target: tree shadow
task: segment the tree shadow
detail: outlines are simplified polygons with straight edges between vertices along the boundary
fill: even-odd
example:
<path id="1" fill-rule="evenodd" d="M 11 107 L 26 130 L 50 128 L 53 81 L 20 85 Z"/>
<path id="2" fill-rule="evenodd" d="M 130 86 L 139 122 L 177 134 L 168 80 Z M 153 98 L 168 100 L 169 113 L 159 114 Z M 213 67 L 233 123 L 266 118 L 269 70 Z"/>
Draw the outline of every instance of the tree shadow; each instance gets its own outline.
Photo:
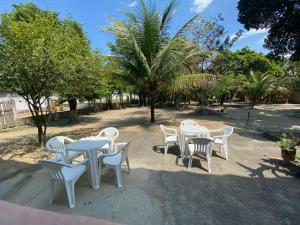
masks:
<path id="1" fill-rule="evenodd" d="M 290 163 L 287 163 L 280 159 L 272 158 L 268 158 L 270 159 L 262 159 L 263 163 L 259 163 L 259 167 L 257 168 L 252 168 L 250 167 L 237 162 L 237 164 L 248 171 L 249 171 L 249 175 L 250 177 L 254 177 L 265 178 L 264 173 L 265 172 L 271 172 L 274 176 L 278 177 L 282 177 L 282 173 L 286 176 L 298 176 L 297 171 L 300 168 Z"/>
<path id="2" fill-rule="evenodd" d="M 299 180 L 291 178 L 276 176 L 272 178 L 261 176 L 261 172 L 253 172 L 248 176 L 241 176 L 230 174 L 220 174 L 216 175 L 183 170 L 178 171 L 162 170 L 155 168 L 151 169 L 140 167 L 133 167 L 130 175 L 123 170 L 123 178 L 124 184 L 121 189 L 116 186 L 114 170 L 104 170 L 101 179 L 101 188 L 97 190 L 90 189 L 87 173 L 80 178 L 76 185 L 76 207 L 70 210 L 67 206 L 66 195 L 63 188 L 59 188 L 53 205 L 49 205 L 49 184 L 47 172 L 43 169 L 35 172 L 25 183 L 17 185 L 5 199 L 18 204 L 65 214 L 89 216 L 119 223 L 126 224 L 207 224 L 211 225 L 232 224 L 297 224 L 300 219 L 299 206 L 300 199 Z"/>

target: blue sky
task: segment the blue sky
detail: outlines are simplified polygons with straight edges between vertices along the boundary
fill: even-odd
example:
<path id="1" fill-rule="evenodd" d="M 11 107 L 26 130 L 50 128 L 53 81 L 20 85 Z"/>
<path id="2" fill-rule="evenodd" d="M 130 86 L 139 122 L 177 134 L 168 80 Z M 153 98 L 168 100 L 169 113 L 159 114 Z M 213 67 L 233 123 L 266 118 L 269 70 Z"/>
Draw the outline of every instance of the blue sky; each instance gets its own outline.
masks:
<path id="1" fill-rule="evenodd" d="M 105 43 L 114 39 L 111 35 L 100 30 L 101 26 L 109 25 L 108 15 L 120 19 L 124 18 L 122 12 L 134 10 L 136 4 L 136 0 L 52 0 L 31 0 L 40 7 L 59 12 L 61 17 L 66 17 L 71 15 L 72 18 L 83 24 L 85 32 L 86 32 L 93 48 L 98 48 L 104 53 L 109 53 L 109 49 Z M 177 0 L 177 6 L 173 21 L 171 28 L 171 32 L 175 33 L 187 20 L 197 13 L 201 13 L 205 16 L 210 17 L 214 17 L 221 13 L 224 18 L 223 25 L 228 35 L 232 35 L 241 29 L 243 29 L 243 26 L 237 22 L 238 11 L 236 7 L 237 7 L 238 0 Z M 267 53 L 267 49 L 263 48 L 263 41 L 266 36 L 267 32 L 266 30 L 251 30 L 245 33 L 240 40 L 233 45 L 232 50 L 235 50 L 247 46 L 259 52 Z M 28 2 L 28 0 L 0 0 L 0 13 L 11 11 L 11 5 L 15 3 Z M 158 9 L 163 9 L 170 0 L 152 0 L 156 5 Z"/>

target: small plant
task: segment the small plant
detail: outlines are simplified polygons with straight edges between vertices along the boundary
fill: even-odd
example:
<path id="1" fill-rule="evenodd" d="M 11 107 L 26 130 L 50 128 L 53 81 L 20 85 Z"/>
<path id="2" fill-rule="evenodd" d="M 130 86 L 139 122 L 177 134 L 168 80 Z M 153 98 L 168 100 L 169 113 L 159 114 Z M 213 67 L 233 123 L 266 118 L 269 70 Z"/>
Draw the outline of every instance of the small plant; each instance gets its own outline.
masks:
<path id="1" fill-rule="evenodd" d="M 288 135 L 285 133 L 284 132 L 281 136 L 280 141 L 279 139 L 278 144 L 281 149 L 281 155 L 283 160 L 287 162 L 295 160 L 296 152 L 296 146 L 300 144 L 300 141 L 292 135 L 289 138 Z"/>
<path id="2" fill-rule="evenodd" d="M 282 133 L 280 140 L 277 142 L 280 148 L 288 151 L 295 151 L 296 149 L 297 144 L 297 140 L 294 136 L 290 137 L 287 137 L 289 136 L 285 133 Z"/>

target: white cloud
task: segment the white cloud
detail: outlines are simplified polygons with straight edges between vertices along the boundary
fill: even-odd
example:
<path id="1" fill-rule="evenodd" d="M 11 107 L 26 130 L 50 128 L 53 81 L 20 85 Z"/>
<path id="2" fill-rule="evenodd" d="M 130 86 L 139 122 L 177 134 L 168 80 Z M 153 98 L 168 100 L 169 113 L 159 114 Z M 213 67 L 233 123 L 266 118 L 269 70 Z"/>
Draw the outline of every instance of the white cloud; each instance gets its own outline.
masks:
<path id="1" fill-rule="evenodd" d="M 240 39 L 240 40 L 243 39 L 256 35 L 261 34 L 266 34 L 268 33 L 268 29 L 263 28 L 265 29 L 261 29 L 255 30 L 257 29 L 251 29 L 243 34 Z"/>
<path id="2" fill-rule="evenodd" d="M 201 13 L 202 12 L 211 4 L 213 0 L 193 0 L 193 8 L 192 6 L 191 11 L 193 11 L 197 13 Z"/>
<path id="3" fill-rule="evenodd" d="M 259 42 L 259 44 L 263 45 L 265 41 L 265 40 L 267 37 L 267 35 L 265 35 Z"/>
<path id="4" fill-rule="evenodd" d="M 129 4 L 128 3 L 128 7 L 135 7 L 137 5 L 137 1 L 134 1 Z"/>

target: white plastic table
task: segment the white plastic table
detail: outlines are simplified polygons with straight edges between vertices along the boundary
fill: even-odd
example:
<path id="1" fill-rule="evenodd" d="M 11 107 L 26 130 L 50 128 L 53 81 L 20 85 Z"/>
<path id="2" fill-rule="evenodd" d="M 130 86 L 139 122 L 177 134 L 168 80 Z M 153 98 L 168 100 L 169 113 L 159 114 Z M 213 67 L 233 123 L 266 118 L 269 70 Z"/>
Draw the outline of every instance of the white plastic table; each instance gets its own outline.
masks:
<path id="1" fill-rule="evenodd" d="M 182 159 L 186 157 L 187 153 L 185 149 L 186 142 L 187 138 L 195 137 L 210 138 L 210 133 L 208 129 L 204 126 L 182 126 L 180 127 L 179 144 L 181 153 L 181 157 Z"/>
<path id="2" fill-rule="evenodd" d="M 110 139 L 103 137 L 86 137 L 88 138 L 83 138 L 70 144 L 66 145 L 66 150 L 70 151 L 85 152 L 89 160 L 90 171 L 91 177 L 91 184 L 94 189 L 99 189 L 100 185 L 100 178 L 98 166 L 98 159 L 97 152 L 101 150 L 101 149 L 105 144 L 110 143 Z"/>

